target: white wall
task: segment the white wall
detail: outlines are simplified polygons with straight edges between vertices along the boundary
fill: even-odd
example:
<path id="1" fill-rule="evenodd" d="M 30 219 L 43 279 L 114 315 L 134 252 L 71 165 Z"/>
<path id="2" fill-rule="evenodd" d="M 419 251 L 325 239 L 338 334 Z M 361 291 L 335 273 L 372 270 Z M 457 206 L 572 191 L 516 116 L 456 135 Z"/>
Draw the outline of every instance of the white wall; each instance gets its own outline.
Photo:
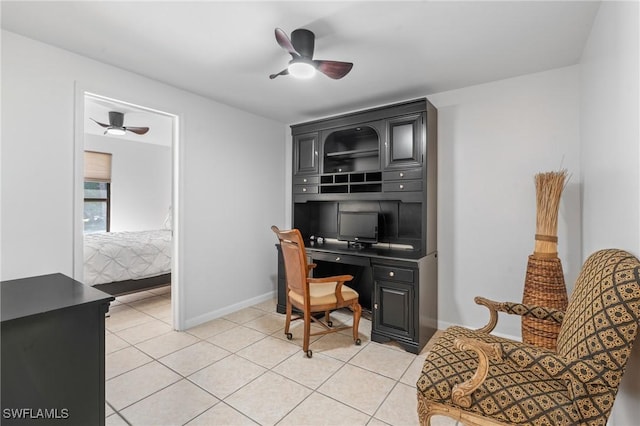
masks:
<path id="1" fill-rule="evenodd" d="M 113 137 L 85 134 L 84 141 L 85 149 L 112 154 L 111 207 L 111 217 L 110 228 L 111 232 L 126 231 L 137 231 L 163 229 L 171 205 L 172 185 L 172 153 L 170 147 L 156 144 L 139 142 Z"/>
<path id="2" fill-rule="evenodd" d="M 229 309 L 271 294 L 275 289 L 275 238 L 269 228 L 271 224 L 284 222 L 284 125 L 204 98 L 3 30 L 2 35 L 2 82 L 1 233 L 0 278 L 4 280 L 56 272 L 73 276 L 74 266 L 73 220 L 75 84 L 93 93 L 179 115 L 181 128 L 180 162 L 180 236 L 179 254 L 183 261 L 179 274 L 182 285 L 182 323 L 192 325 Z"/>
<path id="3" fill-rule="evenodd" d="M 624 249 L 640 257 L 640 156 L 639 59 L 639 2 L 602 2 L 582 56 L 581 107 L 581 164 L 583 187 L 582 203 L 583 217 L 583 259 L 598 249 L 614 247 Z M 632 353 L 610 420 L 610 425 L 629 426 L 638 424 L 640 417 L 640 337 Z"/>
<path id="4" fill-rule="evenodd" d="M 522 301 L 528 255 L 533 253 L 536 215 L 535 174 L 565 168 L 572 174 L 561 199 L 558 229 L 559 253 L 570 293 L 580 265 L 579 144 L 579 68 L 575 66 L 495 82 L 428 96 L 438 109 L 438 225 L 439 319 L 440 327 L 457 324 L 473 327 L 483 326 L 488 320 L 487 309 L 474 304 L 473 297 L 479 295 L 499 301 Z M 520 318 L 502 315 L 495 332 L 510 336 L 520 337 Z"/>

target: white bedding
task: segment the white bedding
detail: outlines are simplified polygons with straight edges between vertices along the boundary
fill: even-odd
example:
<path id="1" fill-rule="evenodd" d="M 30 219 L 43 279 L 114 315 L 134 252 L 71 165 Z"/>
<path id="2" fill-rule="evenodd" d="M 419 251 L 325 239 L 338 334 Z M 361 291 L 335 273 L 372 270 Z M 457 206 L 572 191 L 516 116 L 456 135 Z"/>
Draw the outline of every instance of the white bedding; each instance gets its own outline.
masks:
<path id="1" fill-rule="evenodd" d="M 171 230 L 152 230 L 150 231 L 96 233 L 84 235 L 84 282 L 88 285 L 92 285 L 152 277 L 171 272 Z"/>

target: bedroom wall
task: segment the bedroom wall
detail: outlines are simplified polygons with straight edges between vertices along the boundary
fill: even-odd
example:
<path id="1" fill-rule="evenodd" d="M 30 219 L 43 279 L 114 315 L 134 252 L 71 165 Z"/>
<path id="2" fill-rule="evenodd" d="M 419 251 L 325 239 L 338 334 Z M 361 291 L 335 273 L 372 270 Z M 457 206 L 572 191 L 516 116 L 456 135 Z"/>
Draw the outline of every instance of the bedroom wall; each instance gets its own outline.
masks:
<path id="1" fill-rule="evenodd" d="M 582 55 L 581 104 L 581 150 L 583 230 L 583 259 L 596 250 L 613 247 L 624 249 L 640 257 L 640 109 L 639 105 L 640 93 L 640 31 L 639 2 L 602 2 Z M 609 424 L 613 426 L 637 425 L 640 413 L 640 342 L 637 340 L 617 397 Z"/>
<path id="2" fill-rule="evenodd" d="M 534 174 L 566 168 L 571 176 L 561 199 L 558 224 L 559 256 L 563 264 L 567 287 L 570 292 L 579 268 L 581 247 L 579 190 L 580 182 L 579 147 L 579 67 L 573 66 L 427 96 L 438 109 L 438 222 L 439 324 L 441 329 L 453 324 L 477 327 L 486 324 L 488 317 L 486 308 L 476 305 L 472 298 L 479 295 L 500 301 L 521 301 L 528 256 L 533 252 L 534 244 L 536 203 Z M 519 338 L 521 332 L 519 317 L 501 316 L 496 333 Z"/>
<path id="3" fill-rule="evenodd" d="M 179 270 L 182 287 L 182 325 L 191 324 L 264 297 L 270 297 L 275 289 L 276 268 L 274 238 L 268 226 L 284 221 L 284 124 L 235 109 L 213 101 L 3 30 L 1 42 L 2 123 L 1 194 L 0 229 L 1 235 L 0 276 L 2 280 L 58 272 L 73 276 L 74 264 L 73 219 L 75 84 L 93 93 L 179 115 L 181 128 L 180 221 L 178 225 L 181 237 L 179 251 L 182 264 Z"/>
<path id="4" fill-rule="evenodd" d="M 158 229 L 163 229 L 171 204 L 172 185 L 171 178 L 172 156 L 171 147 L 112 137 L 85 134 L 84 139 L 85 150 L 112 153 L 111 210 L 111 231 L 138 231 Z"/>

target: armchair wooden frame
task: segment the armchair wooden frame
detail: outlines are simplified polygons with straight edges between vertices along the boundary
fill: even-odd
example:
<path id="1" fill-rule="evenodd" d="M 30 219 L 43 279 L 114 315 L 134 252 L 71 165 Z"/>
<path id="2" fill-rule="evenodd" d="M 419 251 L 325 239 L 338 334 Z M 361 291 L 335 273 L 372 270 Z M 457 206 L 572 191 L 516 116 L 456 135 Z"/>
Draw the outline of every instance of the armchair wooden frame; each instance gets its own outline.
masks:
<path id="1" fill-rule="evenodd" d="M 640 325 L 640 260 L 620 249 L 598 250 L 584 264 L 566 311 L 520 303 L 502 302 L 476 297 L 475 302 L 489 309 L 489 322 L 476 331 L 454 326 L 444 331 L 427 358 L 418 382 L 418 414 L 421 425 L 430 425 L 432 416 L 443 415 L 457 420 L 468 426 L 507 425 L 560 425 L 605 426 L 610 414 L 622 376 Z M 491 335 L 497 323 L 499 312 L 544 320 L 561 324 L 556 351 Z"/>
<path id="2" fill-rule="evenodd" d="M 342 275 L 320 278 L 310 277 L 311 272 L 317 265 L 313 263 L 308 264 L 303 240 L 299 230 L 295 229 L 281 231 L 275 226 L 271 226 L 272 231 L 277 235 L 280 244 L 285 266 L 286 280 L 287 285 L 285 335 L 290 341 L 293 337 L 290 328 L 291 321 L 304 320 L 303 349 L 307 357 L 312 358 L 312 352 L 309 348 L 311 336 L 325 335 L 347 329 L 352 329 L 353 338 L 356 345 L 360 345 L 361 341 L 358 334 L 358 328 L 362 310 L 358 300 L 358 292 L 343 284 L 352 280 L 354 276 L 348 275 Z M 334 327 L 330 317 L 330 312 L 347 306 L 353 313 L 353 325 L 349 326 Z M 324 330 L 311 333 L 311 322 L 319 324 Z M 312 314 L 324 313 L 324 321 Z M 292 317 L 294 307 L 302 313 Z"/>

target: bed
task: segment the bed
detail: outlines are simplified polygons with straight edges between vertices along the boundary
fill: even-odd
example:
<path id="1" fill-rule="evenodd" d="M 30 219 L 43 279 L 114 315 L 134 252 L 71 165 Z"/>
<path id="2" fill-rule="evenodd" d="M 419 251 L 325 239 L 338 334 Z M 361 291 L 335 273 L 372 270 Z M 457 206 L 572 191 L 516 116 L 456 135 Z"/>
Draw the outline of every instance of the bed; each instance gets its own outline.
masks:
<path id="1" fill-rule="evenodd" d="M 118 295 L 170 284 L 171 280 L 171 243 L 172 235 L 171 230 L 163 229 L 159 230 L 97 233 L 85 234 L 84 239 L 84 283 L 113 295 Z"/>

